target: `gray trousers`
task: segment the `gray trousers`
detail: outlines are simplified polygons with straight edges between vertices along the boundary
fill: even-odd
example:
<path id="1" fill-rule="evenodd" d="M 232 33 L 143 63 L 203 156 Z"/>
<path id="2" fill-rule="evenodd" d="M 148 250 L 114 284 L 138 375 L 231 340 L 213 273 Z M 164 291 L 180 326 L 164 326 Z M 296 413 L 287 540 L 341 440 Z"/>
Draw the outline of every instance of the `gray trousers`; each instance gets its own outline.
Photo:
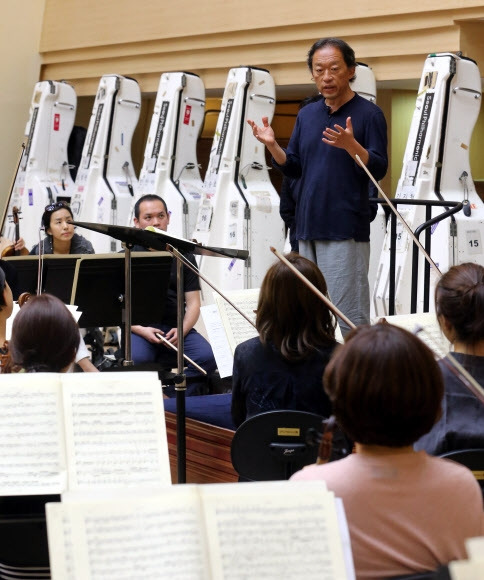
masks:
<path id="1" fill-rule="evenodd" d="M 370 303 L 368 275 L 370 252 L 370 242 L 356 242 L 351 239 L 339 241 L 299 240 L 299 253 L 317 264 L 325 278 L 332 303 L 352 322 L 357 326 L 370 323 Z M 342 320 L 338 319 L 343 337 L 347 334 L 350 329 Z"/>

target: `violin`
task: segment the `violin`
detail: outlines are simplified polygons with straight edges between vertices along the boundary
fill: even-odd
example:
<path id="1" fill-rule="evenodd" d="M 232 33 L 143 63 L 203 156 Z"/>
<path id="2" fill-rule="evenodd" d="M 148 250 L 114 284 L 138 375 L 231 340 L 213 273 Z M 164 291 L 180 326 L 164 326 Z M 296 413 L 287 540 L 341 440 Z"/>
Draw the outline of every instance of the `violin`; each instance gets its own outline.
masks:
<path id="1" fill-rule="evenodd" d="M 3 374 L 9 372 L 10 363 L 10 359 L 8 347 L 8 341 L 5 341 L 3 345 L 0 349 L 0 374 Z"/>
<path id="2" fill-rule="evenodd" d="M 17 256 L 22 255 L 26 255 L 30 252 L 25 247 L 20 250 L 15 250 L 15 244 L 9 244 L 1 253 L 1 257 Z M 17 242 L 20 238 L 19 215 L 21 212 L 16 205 L 12 210 L 12 219 L 15 226 L 15 238 Z"/>
<path id="3" fill-rule="evenodd" d="M 5 341 L 2 347 L 0 347 L 0 374 L 11 373 L 12 371 L 12 366 L 11 362 L 9 349 L 8 345 L 8 341 Z M 19 295 L 18 302 L 19 306 L 21 307 L 31 298 L 32 294 L 28 292 L 25 292 Z"/>

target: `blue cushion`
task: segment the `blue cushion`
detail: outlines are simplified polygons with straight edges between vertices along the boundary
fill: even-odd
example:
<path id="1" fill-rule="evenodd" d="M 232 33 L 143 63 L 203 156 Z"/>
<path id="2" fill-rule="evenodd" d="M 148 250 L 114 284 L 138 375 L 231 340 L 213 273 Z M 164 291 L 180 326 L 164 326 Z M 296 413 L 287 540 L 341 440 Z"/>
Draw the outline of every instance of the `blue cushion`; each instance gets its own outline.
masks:
<path id="1" fill-rule="evenodd" d="M 235 431 L 235 426 L 232 420 L 231 409 L 232 393 L 196 396 L 186 397 L 185 401 L 186 413 L 187 417 Z M 164 404 L 165 410 L 176 414 L 176 398 L 164 399 Z"/>

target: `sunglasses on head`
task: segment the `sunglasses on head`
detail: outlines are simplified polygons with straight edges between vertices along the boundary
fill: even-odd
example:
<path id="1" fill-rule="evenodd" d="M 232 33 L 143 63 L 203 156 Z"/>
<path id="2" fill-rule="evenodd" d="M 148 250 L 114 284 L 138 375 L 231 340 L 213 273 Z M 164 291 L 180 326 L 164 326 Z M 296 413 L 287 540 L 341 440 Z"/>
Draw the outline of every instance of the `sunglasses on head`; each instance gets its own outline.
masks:
<path id="1" fill-rule="evenodd" d="M 46 206 L 44 211 L 48 212 L 52 212 L 62 208 L 69 208 L 69 204 L 64 201 L 60 201 Z"/>

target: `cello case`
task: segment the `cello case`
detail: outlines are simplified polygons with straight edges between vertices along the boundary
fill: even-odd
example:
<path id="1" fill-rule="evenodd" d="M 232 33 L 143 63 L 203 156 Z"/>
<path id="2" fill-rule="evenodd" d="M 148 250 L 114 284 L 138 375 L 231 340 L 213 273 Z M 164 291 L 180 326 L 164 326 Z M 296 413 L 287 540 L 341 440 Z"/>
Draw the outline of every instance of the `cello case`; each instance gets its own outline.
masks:
<path id="1" fill-rule="evenodd" d="M 12 219 L 14 206 L 18 208 L 20 222 L 19 226 L 20 234 L 29 249 L 39 241 L 39 230 L 41 226 L 41 218 L 46 205 L 62 200 L 70 202 L 75 186 L 70 174 L 67 150 L 68 142 L 75 120 L 77 101 L 76 94 L 72 86 L 64 82 L 52 81 L 41 81 L 35 85 L 25 132 L 26 141 L 9 199 L 6 213 L 10 221 L 5 219 L 2 228 L 2 235 L 11 240 L 15 240 L 15 223 Z"/>
<path id="2" fill-rule="evenodd" d="M 282 251 L 285 237 L 284 224 L 279 214 L 279 197 L 270 180 L 265 158 L 265 148 L 254 137 L 246 119 L 260 119 L 265 115 L 271 122 L 275 107 L 275 83 L 268 71 L 251 67 L 237 67 L 229 71 L 210 155 L 209 166 L 204 180 L 202 196 L 194 237 L 200 242 L 211 246 L 244 249 L 249 251 L 249 259 L 244 261 L 202 256 L 200 262 L 200 270 L 216 287 L 226 290 L 237 290 L 259 287 L 268 268 L 274 261 L 270 246 Z"/>
<path id="3" fill-rule="evenodd" d="M 433 225 L 431 229 L 431 257 L 441 272 L 445 272 L 453 265 L 468 261 L 484 264 L 484 256 L 482 246 L 484 230 L 484 205 L 477 194 L 471 175 L 469 156 L 469 148 L 473 129 L 479 114 L 481 99 L 481 80 L 477 65 L 473 60 L 449 53 L 429 54 L 425 61 L 406 147 L 402 170 L 395 197 L 416 200 L 466 201 L 466 210 Z M 413 242 L 399 220 L 397 224 L 396 261 L 395 314 L 409 314 L 411 309 L 412 252 Z M 390 236 L 387 230 L 374 286 L 372 304 L 378 317 L 388 315 L 389 258 Z M 430 274 L 430 291 L 426 298 L 424 291 L 424 273 L 425 258 L 420 254 L 418 285 L 417 312 L 433 310 L 433 288 L 439 276 L 432 268 Z M 413 231 L 427 219 L 424 206 L 400 205 L 397 209 Z M 446 207 L 433 207 L 432 218 L 446 211 Z"/>
<path id="4" fill-rule="evenodd" d="M 138 181 L 134 171 L 131 155 L 131 141 L 139 118 L 141 103 L 141 93 L 136 80 L 118 75 L 104 75 L 101 79 L 97 91 L 82 155 L 81 164 L 77 174 L 71 207 L 76 221 L 125 226 L 129 217 L 131 205 L 136 193 Z M 97 254 L 121 250 L 121 243 L 105 235 L 85 229 L 81 234 L 91 241 Z"/>
<path id="5" fill-rule="evenodd" d="M 205 90 L 202 80 L 195 74 L 184 72 L 162 73 L 145 150 L 144 162 L 140 174 L 137 198 L 147 194 L 157 194 L 165 200 L 170 216 L 170 222 L 168 226 L 168 233 L 187 239 L 191 238 L 195 227 L 201 195 L 202 185 L 197 158 L 196 145 L 204 121 L 205 101 Z M 133 207 L 126 225 L 133 226 Z"/>

